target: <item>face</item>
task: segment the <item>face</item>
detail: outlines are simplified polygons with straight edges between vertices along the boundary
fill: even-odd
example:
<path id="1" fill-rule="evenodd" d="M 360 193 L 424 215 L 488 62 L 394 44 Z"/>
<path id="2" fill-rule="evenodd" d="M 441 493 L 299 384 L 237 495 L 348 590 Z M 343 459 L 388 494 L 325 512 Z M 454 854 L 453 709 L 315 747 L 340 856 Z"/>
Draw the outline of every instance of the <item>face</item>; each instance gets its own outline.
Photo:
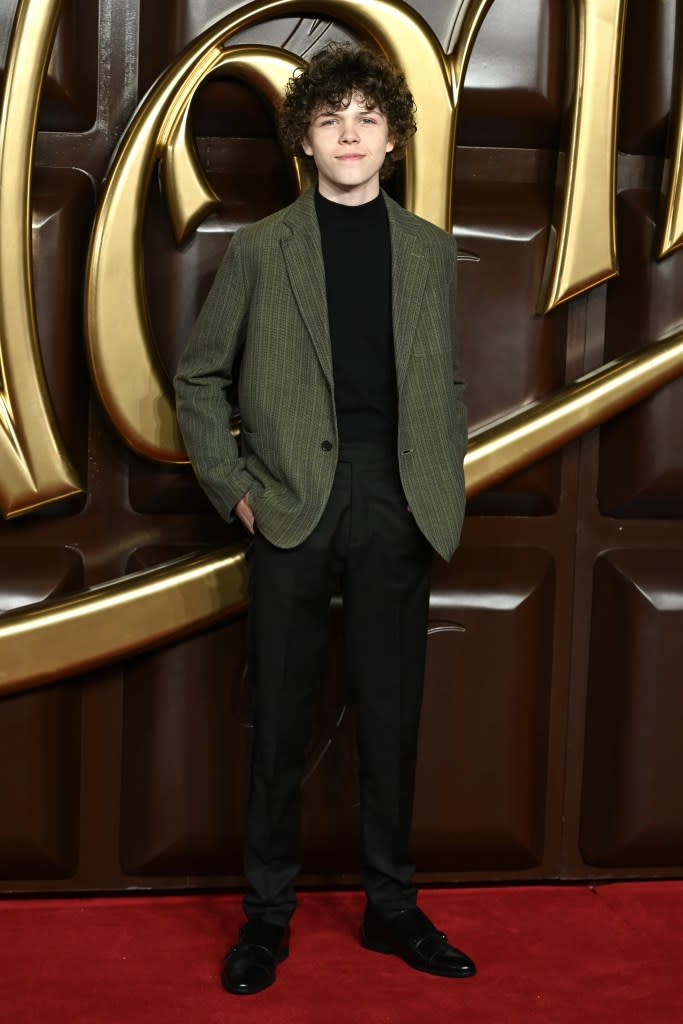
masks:
<path id="1" fill-rule="evenodd" d="M 368 108 L 363 97 L 357 93 L 352 96 L 348 105 L 332 110 L 322 108 L 314 113 L 302 146 L 305 153 L 313 158 L 318 171 L 318 186 L 321 194 L 330 200 L 350 205 L 358 205 L 371 200 L 379 194 L 379 177 L 386 153 L 393 149 L 394 143 L 390 140 L 387 120 L 384 114 L 376 108 Z"/>

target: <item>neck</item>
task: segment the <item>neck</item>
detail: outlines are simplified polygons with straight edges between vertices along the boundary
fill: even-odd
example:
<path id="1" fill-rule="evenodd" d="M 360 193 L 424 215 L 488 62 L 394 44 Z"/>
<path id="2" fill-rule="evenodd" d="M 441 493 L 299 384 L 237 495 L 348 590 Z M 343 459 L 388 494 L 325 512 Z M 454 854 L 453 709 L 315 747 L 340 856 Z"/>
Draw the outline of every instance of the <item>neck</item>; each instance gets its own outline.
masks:
<path id="1" fill-rule="evenodd" d="M 358 206 L 373 201 L 380 193 L 379 180 L 369 182 L 361 186 L 351 186 L 347 189 L 329 182 L 318 180 L 318 192 L 325 198 L 340 205 L 351 206 Z"/>

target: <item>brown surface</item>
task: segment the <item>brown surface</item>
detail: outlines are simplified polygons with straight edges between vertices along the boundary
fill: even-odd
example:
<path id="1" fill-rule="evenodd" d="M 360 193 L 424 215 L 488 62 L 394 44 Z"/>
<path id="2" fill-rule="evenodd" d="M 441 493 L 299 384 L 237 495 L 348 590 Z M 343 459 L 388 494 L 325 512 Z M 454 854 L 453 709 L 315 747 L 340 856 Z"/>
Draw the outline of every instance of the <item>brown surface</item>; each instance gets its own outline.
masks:
<path id="1" fill-rule="evenodd" d="M 683 872 L 681 637 L 683 633 L 683 430 L 680 380 L 626 414 L 472 502 L 461 549 L 451 565 L 436 563 L 414 837 L 422 878 L 433 881 L 677 875 Z M 470 62 L 462 111 L 454 215 L 461 248 L 475 258 L 460 264 L 460 342 L 473 426 L 550 391 L 602 362 L 657 339 L 683 323 L 683 253 L 655 265 L 652 256 L 670 96 L 673 6 L 633 0 L 629 8 L 620 135 L 619 259 L 623 276 L 543 318 L 535 315 L 551 212 L 564 86 L 565 5 L 556 0 L 496 0 Z M 105 670 L 0 703 L 0 883 L 5 892 L 237 885 L 250 737 L 250 692 L 244 677 L 244 624 L 242 620 Z M 34 200 L 34 247 L 38 316 L 49 384 L 70 452 L 89 480 L 87 500 L 0 525 L 0 609 L 19 607 L 242 535 L 213 514 L 187 470 L 153 466 L 130 454 L 106 422 L 88 384 L 80 326 L 84 257 L 95 199 L 112 151 L 142 92 L 186 43 L 232 5 L 226 0 L 103 0 L 98 4 L 67 0 L 42 109 Z M 224 203 L 221 212 L 177 250 L 156 191 L 149 204 L 146 238 L 148 296 L 158 347 L 169 374 L 223 249 L 236 228 L 289 201 L 289 185 L 267 110 L 243 86 L 228 80 L 206 84 L 194 110 L 202 159 Z M 356 881 L 358 784 L 352 711 L 346 705 L 337 607 L 303 801 L 309 882 Z M 303 53 L 311 20 L 294 19 L 252 36 L 278 45 L 295 30 L 290 47 Z M 436 0 L 419 8 L 444 41 L 452 6 Z M 15 0 L 0 0 L 0 39 L 6 39 Z"/>

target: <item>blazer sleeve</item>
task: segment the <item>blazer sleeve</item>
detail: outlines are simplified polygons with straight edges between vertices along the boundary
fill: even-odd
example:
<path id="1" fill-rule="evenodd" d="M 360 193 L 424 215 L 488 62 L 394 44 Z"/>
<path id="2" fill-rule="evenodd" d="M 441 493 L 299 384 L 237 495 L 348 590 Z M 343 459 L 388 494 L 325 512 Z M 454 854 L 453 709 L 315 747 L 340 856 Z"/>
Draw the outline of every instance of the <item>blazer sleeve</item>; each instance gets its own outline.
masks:
<path id="1" fill-rule="evenodd" d="M 241 497 L 256 483 L 248 472 L 230 430 L 230 421 L 233 409 L 230 397 L 236 358 L 243 343 L 248 318 L 249 294 L 243 263 L 239 231 L 234 237 L 220 265 L 209 293 L 191 332 L 188 342 L 181 356 L 175 378 L 177 416 L 187 451 L 200 484 L 222 517 L 229 522 L 233 520 L 232 510 Z"/>

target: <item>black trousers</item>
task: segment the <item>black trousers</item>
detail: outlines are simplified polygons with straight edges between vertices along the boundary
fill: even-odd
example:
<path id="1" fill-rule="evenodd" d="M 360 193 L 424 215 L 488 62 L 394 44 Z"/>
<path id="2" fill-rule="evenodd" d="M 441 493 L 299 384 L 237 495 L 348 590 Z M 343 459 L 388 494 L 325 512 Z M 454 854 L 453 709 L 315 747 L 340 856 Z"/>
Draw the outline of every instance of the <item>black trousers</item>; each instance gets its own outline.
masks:
<path id="1" fill-rule="evenodd" d="M 317 527 L 304 543 L 293 549 L 277 549 L 256 531 L 250 569 L 249 660 L 257 695 L 244 868 L 249 887 L 244 903 L 245 914 L 284 926 L 297 903 L 292 883 L 301 866 L 301 789 L 305 749 L 311 734 L 332 596 L 341 585 L 347 669 L 358 717 L 361 791 L 362 877 L 368 899 L 380 912 L 388 914 L 415 904 L 414 869 L 409 850 L 418 729 L 423 687 L 432 551 L 409 511 L 401 485 L 395 452 L 356 443 L 341 448 L 330 500 Z"/>

